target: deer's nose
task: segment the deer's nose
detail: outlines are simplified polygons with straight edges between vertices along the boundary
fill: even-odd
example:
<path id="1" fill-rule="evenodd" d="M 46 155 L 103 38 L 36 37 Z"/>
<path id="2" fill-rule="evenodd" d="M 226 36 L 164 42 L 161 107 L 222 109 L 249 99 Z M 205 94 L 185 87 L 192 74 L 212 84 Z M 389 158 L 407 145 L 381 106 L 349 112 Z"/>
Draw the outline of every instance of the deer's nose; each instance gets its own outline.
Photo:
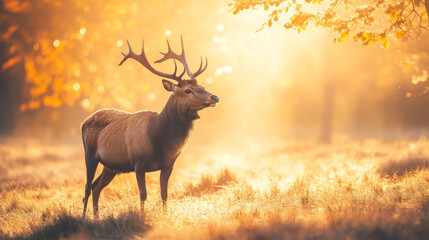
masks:
<path id="1" fill-rule="evenodd" d="M 219 101 L 219 97 L 214 95 L 213 94 L 210 98 L 216 103 L 220 102 Z"/>

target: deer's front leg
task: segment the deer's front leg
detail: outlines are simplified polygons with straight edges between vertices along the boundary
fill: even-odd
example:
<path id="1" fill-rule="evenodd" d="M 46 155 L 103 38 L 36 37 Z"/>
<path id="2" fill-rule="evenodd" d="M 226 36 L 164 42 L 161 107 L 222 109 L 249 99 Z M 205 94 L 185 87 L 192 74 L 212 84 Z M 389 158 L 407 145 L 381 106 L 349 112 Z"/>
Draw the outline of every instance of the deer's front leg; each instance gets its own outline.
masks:
<path id="1" fill-rule="evenodd" d="M 172 172 L 173 166 L 172 164 L 169 168 L 163 169 L 161 170 L 160 179 L 161 195 L 163 207 L 164 212 L 168 211 L 166 206 L 168 193 L 167 191 L 168 185 L 168 181 Z"/>
<path id="2" fill-rule="evenodd" d="M 141 207 L 140 211 L 143 215 L 144 211 L 144 203 L 147 197 L 146 185 L 145 180 L 145 172 L 143 168 L 137 168 L 136 171 L 136 175 L 139 191 L 140 195 L 140 199 Z"/>

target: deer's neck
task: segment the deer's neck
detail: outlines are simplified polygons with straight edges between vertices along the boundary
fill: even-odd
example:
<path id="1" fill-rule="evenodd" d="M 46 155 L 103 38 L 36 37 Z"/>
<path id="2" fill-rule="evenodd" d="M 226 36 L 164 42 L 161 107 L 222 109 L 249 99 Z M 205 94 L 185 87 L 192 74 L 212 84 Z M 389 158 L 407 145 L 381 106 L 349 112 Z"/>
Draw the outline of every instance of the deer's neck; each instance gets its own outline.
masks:
<path id="1" fill-rule="evenodd" d="M 163 154 L 170 155 L 174 155 L 179 153 L 185 142 L 193 126 L 193 118 L 189 116 L 184 106 L 172 95 L 164 107 L 162 111 L 154 120 L 150 133 L 153 145 L 156 150 Z"/>

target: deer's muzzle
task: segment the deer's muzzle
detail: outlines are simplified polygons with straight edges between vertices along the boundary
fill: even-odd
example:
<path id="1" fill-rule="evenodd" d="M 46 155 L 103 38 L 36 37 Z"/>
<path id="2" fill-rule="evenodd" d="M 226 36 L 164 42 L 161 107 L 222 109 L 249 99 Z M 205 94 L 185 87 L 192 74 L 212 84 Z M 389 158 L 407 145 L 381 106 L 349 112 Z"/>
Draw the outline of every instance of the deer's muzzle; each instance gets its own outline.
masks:
<path id="1" fill-rule="evenodd" d="M 219 97 L 215 96 L 216 95 L 212 95 L 206 100 L 205 104 L 206 102 L 207 106 L 212 107 L 216 106 L 219 101 Z"/>

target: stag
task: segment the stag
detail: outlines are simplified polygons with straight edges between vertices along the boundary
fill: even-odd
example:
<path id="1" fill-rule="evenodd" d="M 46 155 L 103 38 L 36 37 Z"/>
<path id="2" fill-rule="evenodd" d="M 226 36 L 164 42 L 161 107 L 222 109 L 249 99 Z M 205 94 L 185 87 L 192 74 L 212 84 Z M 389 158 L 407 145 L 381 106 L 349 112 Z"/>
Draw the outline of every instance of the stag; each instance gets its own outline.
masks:
<path id="1" fill-rule="evenodd" d="M 160 114 L 146 110 L 133 113 L 112 109 L 103 109 L 94 113 L 86 119 L 82 125 L 82 135 L 85 157 L 87 179 L 83 201 L 83 219 L 86 212 L 88 200 L 92 190 L 94 218 L 98 218 L 98 202 L 101 191 L 112 181 L 117 174 L 135 171 L 140 195 L 140 210 L 144 212 L 144 203 L 147 197 L 145 178 L 145 173 L 160 170 L 160 184 L 163 209 L 166 210 L 168 181 L 173 169 L 174 163 L 179 156 L 193 126 L 193 121 L 199 118 L 198 111 L 208 107 L 214 107 L 219 101 L 218 97 L 206 91 L 202 86 L 198 85 L 196 79 L 207 67 L 208 63 L 207 58 L 204 67 L 202 58 L 197 72 L 192 72 L 186 60 L 183 44 L 183 39 L 181 39 L 181 55 L 173 52 L 167 39 L 168 52 L 162 53 L 163 57 L 154 63 L 160 63 L 170 59 L 174 61 L 175 68 L 173 74 L 162 73 L 151 66 L 145 54 L 143 41 L 141 54 L 134 53 L 128 41 L 129 52 L 127 54 L 121 53 L 125 56 L 118 66 L 123 64 L 129 58 L 134 59 L 155 75 L 176 81 L 178 84 L 162 79 L 163 88 L 172 93 Z M 99 177 L 93 182 L 96 170 L 100 162 L 104 167 Z M 178 76 L 176 60 L 183 64 L 183 72 Z M 190 79 L 182 79 L 186 71 Z"/>

